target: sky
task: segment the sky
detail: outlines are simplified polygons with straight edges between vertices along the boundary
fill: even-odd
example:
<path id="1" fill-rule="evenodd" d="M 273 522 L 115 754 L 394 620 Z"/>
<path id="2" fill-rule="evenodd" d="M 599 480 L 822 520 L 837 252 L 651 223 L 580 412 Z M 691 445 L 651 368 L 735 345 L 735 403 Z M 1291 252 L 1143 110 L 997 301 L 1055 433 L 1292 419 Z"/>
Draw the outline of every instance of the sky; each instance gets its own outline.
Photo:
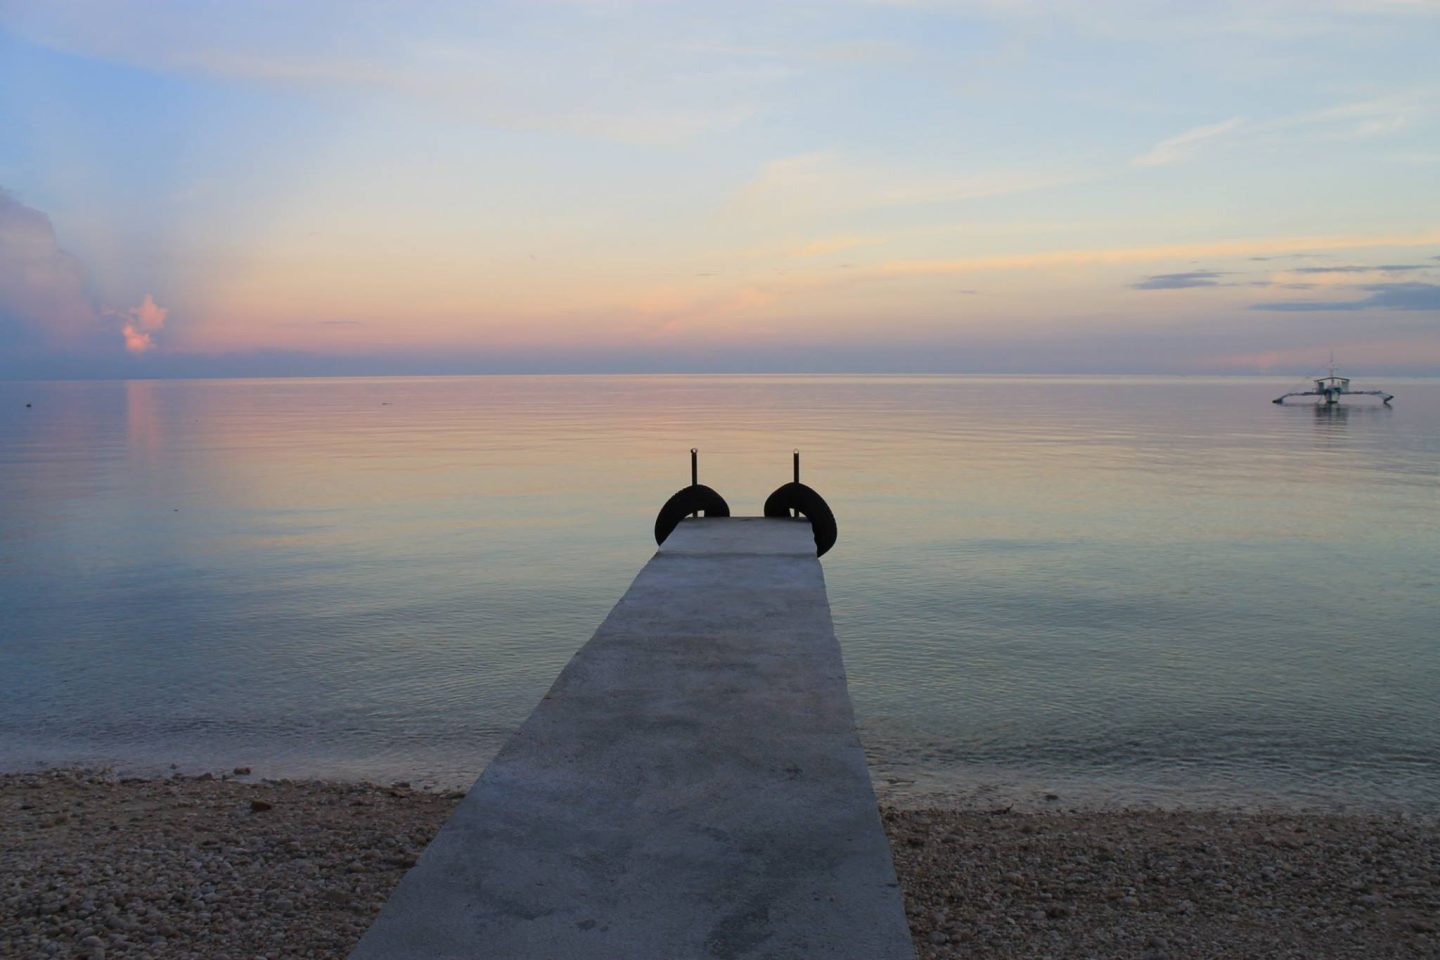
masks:
<path id="1" fill-rule="evenodd" d="M 527 0 L 512 2 L 0 0 L 0 378 L 316 375 L 320 374 L 758 372 L 1300 373 L 1321 369 L 1332 351 L 1345 372 L 1437 375 L 1440 360 L 1440 0 L 1145 0 L 765 0 Z"/>

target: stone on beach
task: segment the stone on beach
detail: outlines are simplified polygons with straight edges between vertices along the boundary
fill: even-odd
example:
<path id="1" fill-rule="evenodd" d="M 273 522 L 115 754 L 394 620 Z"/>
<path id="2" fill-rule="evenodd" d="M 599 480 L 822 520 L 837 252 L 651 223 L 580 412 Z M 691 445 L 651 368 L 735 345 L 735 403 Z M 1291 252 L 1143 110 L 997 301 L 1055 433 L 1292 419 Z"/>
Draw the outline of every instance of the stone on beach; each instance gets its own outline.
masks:
<path id="1" fill-rule="evenodd" d="M 1362 815 L 1150 811 L 997 813 L 979 810 L 887 811 L 883 813 L 920 958 L 994 957 L 1217 957 L 1440 958 L 1440 829 L 1434 821 Z M 407 867 L 455 807 L 457 794 L 348 783 L 115 778 L 95 773 L 54 771 L 0 776 L 0 957 L 137 958 L 345 958 Z M 248 811 L 256 798 L 273 805 L 264 817 Z"/>

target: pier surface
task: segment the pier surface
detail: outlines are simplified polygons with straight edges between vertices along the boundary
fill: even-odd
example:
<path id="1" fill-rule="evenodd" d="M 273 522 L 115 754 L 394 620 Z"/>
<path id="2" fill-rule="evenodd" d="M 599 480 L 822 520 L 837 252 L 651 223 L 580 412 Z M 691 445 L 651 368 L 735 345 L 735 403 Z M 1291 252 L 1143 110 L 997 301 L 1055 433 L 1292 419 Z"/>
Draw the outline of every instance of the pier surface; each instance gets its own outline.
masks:
<path id="1" fill-rule="evenodd" d="M 836 958 L 913 960 L 914 952 L 855 725 L 822 574 L 808 522 L 782 519 L 717 518 L 684 520 L 640 573 L 590 641 L 577 653 L 526 722 L 493 760 L 351 954 L 352 960 L 419 958 Z"/>

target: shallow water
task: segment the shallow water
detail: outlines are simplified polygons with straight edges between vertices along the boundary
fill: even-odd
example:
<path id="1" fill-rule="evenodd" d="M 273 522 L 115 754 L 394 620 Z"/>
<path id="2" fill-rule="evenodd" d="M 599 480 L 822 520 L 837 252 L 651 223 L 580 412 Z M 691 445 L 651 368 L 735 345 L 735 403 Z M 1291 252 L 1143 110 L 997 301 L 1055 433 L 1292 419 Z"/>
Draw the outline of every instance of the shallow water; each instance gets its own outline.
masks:
<path id="1" fill-rule="evenodd" d="M 650 557 L 653 512 L 688 479 L 688 448 L 701 448 L 701 477 L 744 515 L 789 476 L 791 448 L 802 448 L 804 479 L 825 494 L 840 521 L 840 544 L 823 560 L 862 733 L 881 794 L 910 803 L 944 791 L 982 802 L 1176 803 L 1440 810 L 1440 381 L 1382 380 L 1398 396 L 1392 410 L 1361 398 L 1335 409 L 1269 404 L 1291 382 L 1278 379 L 907 377 L 506 377 L 0 384 L 0 768 L 76 762 L 136 769 L 253 767 L 257 774 L 350 776 L 459 784 L 471 781 Z"/>

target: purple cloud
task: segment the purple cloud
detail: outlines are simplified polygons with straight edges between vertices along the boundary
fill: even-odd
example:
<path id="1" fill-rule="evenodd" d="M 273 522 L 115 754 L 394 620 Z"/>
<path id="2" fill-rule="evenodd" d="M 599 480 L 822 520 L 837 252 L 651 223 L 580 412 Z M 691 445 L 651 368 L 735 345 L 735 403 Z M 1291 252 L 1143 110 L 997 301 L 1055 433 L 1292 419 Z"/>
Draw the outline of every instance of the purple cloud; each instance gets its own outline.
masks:
<path id="1" fill-rule="evenodd" d="M 1218 278 L 1225 274 L 1212 271 L 1192 271 L 1186 272 L 1151 275 L 1131 285 L 1133 289 L 1149 290 L 1164 289 L 1177 289 L 1218 286 Z"/>
<path id="2" fill-rule="evenodd" d="M 1290 312 L 1355 311 L 1371 309 L 1410 311 L 1440 311 L 1440 284 L 1405 282 L 1362 285 L 1356 288 L 1370 295 L 1356 300 L 1334 301 L 1282 301 L 1253 304 L 1251 310 Z"/>
<path id="3" fill-rule="evenodd" d="M 1356 265 L 1300 267 L 1292 268 L 1290 272 L 1311 274 L 1344 273 L 1397 272 L 1401 272 L 1430 269 L 1429 265 L 1419 264 L 1391 264 L 1389 265 L 1368 266 Z"/>
<path id="4" fill-rule="evenodd" d="M 85 275 L 79 261 L 59 247 L 53 227 L 46 214 L 27 206 L 0 187 L 0 345 L 18 349 L 73 345 L 98 329 L 98 314 L 86 290 Z"/>

